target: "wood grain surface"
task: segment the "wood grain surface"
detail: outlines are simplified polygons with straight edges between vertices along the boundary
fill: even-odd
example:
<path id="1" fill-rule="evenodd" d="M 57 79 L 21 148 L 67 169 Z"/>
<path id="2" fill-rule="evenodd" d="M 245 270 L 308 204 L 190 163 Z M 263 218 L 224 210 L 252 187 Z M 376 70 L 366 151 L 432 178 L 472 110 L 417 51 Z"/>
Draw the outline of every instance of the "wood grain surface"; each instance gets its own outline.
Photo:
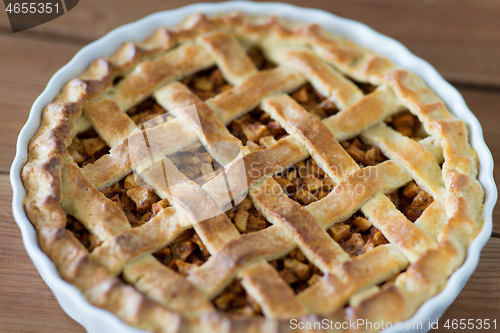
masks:
<path id="1" fill-rule="evenodd" d="M 0 131 L 0 332 L 84 332 L 83 328 L 64 313 L 26 254 L 19 230 L 12 217 L 11 202 L 12 193 L 8 177 L 10 166 L 15 153 L 16 138 L 28 116 L 30 108 L 37 96 L 42 92 L 51 76 L 72 58 L 79 49 L 117 27 L 158 11 L 176 8 L 193 2 L 174 0 L 170 1 L 154 0 L 143 1 L 125 0 L 116 1 L 82 0 L 72 11 L 53 21 L 20 33 L 12 34 L 4 7 L 0 6 L 0 119 L 2 127 Z M 494 158 L 500 158 L 500 117 L 496 115 L 500 107 L 500 0 L 425 0 L 411 1 L 389 0 L 353 0 L 349 1 L 331 0 L 310 0 L 306 2 L 288 1 L 293 4 L 326 10 L 335 14 L 360 21 L 383 33 L 400 41 L 414 53 L 428 61 L 449 81 L 456 86 L 482 125 L 484 136 Z M 440 320 L 440 328 L 434 332 L 466 332 L 462 330 L 447 329 L 441 326 L 448 319 L 496 319 L 500 328 L 500 209 L 495 207 L 493 218 L 494 228 L 492 237 L 483 251 L 477 269 L 460 294 Z M 500 167 L 495 165 L 494 174 L 496 179 L 500 179 Z"/>

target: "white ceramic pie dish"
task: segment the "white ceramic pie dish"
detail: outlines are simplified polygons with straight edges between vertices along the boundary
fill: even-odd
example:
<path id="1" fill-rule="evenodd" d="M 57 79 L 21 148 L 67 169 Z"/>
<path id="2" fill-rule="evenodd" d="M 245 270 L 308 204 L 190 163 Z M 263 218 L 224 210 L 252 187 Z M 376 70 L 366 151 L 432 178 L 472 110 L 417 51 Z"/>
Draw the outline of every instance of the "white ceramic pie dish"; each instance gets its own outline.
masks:
<path id="1" fill-rule="evenodd" d="M 478 178 L 485 190 L 485 200 L 483 212 L 484 225 L 482 230 L 469 247 L 466 260 L 462 266 L 452 275 L 443 291 L 423 304 L 414 316 L 407 321 L 409 326 L 413 323 L 423 323 L 422 328 L 403 329 L 407 332 L 427 332 L 429 320 L 434 321 L 440 317 L 457 296 L 475 269 L 479 260 L 480 252 L 490 237 L 492 229 L 492 212 L 497 199 L 497 191 L 493 178 L 493 160 L 491 154 L 484 141 L 480 124 L 456 89 L 444 80 L 431 65 L 411 53 L 400 43 L 375 31 L 361 23 L 341 18 L 321 10 L 301 8 L 285 4 L 275 3 L 256 3 L 239 1 L 214 4 L 207 3 L 192 5 L 174 10 L 156 13 L 136 22 L 119 27 L 100 39 L 90 44 L 77 53 L 73 59 L 53 76 L 44 91 L 33 104 L 28 121 L 21 131 L 17 143 L 17 153 L 11 168 L 10 178 L 13 189 L 13 211 L 15 219 L 21 230 L 24 244 L 29 255 L 42 277 L 52 290 L 64 311 L 90 332 L 142 332 L 125 324 L 113 314 L 90 304 L 76 288 L 61 279 L 54 264 L 39 247 L 35 229 L 27 217 L 22 204 L 25 192 L 21 179 L 21 170 L 27 160 L 27 149 L 29 141 L 39 127 L 43 108 L 52 101 L 65 83 L 85 70 L 93 59 L 110 55 L 124 42 L 132 39 L 141 40 L 152 34 L 160 25 L 171 26 L 180 23 L 184 18 L 193 13 L 200 12 L 211 14 L 236 10 L 256 14 L 277 15 L 295 21 L 307 23 L 316 23 L 337 34 L 341 35 L 390 59 L 397 64 L 418 74 L 440 96 L 455 115 L 469 124 L 471 144 L 478 153 L 481 164 Z M 401 331 L 396 327 L 384 331 L 385 333 Z"/>

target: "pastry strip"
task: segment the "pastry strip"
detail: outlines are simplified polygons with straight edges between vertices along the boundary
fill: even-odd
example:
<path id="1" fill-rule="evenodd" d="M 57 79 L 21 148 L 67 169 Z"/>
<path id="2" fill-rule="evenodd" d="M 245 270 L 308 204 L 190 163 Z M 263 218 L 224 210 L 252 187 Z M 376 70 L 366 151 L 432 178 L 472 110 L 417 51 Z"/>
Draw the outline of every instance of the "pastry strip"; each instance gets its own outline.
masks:
<path id="1" fill-rule="evenodd" d="M 197 42 L 204 46 L 215 60 L 217 67 L 221 70 L 222 74 L 227 81 L 236 86 L 248 77 L 257 72 L 257 69 L 237 40 L 232 34 L 219 31 L 214 33 L 204 35 L 198 38 Z"/>
<path id="2" fill-rule="evenodd" d="M 330 66 L 321 60 L 310 50 L 306 48 L 300 49 L 292 48 L 277 48 L 268 48 L 266 54 L 277 63 L 286 64 L 300 71 L 306 78 L 322 95 L 327 97 L 332 101 L 342 110 L 352 105 L 363 97 L 363 93 L 354 83 L 343 76 Z"/>

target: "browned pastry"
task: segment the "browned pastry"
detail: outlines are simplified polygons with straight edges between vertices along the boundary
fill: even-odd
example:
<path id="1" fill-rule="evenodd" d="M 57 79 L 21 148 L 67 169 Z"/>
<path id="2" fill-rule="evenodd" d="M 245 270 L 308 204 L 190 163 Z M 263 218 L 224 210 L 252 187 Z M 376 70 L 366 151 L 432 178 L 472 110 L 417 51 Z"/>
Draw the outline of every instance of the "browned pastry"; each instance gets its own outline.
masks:
<path id="1" fill-rule="evenodd" d="M 127 42 L 110 58 L 95 60 L 83 74 L 70 81 L 43 113 L 42 125 L 29 144 L 29 158 L 22 175 L 27 194 L 24 207 L 37 230 L 40 246 L 55 263 L 62 278 L 77 287 L 92 304 L 111 311 L 132 326 L 156 332 L 284 332 L 290 330 L 290 319 L 318 322 L 322 320 L 347 321 L 360 318 L 372 322 L 399 322 L 412 316 L 421 304 L 441 290 L 450 276 L 462 263 L 469 244 L 482 227 L 483 190 L 477 180 L 479 158 L 468 142 L 467 124 L 451 115 L 442 101 L 414 74 L 393 64 L 387 59 L 314 25 L 296 25 L 278 18 L 256 17 L 235 13 L 210 18 L 198 13 L 176 28 L 163 28 L 141 43 Z M 159 163 L 140 167 L 140 177 L 134 177 L 132 155 L 141 162 L 150 156 L 132 143 L 147 135 L 149 151 Z M 163 173 L 179 187 L 165 187 Z M 228 196 L 227 184 L 237 184 Z M 228 143 L 231 149 L 222 149 L 220 143 Z"/>

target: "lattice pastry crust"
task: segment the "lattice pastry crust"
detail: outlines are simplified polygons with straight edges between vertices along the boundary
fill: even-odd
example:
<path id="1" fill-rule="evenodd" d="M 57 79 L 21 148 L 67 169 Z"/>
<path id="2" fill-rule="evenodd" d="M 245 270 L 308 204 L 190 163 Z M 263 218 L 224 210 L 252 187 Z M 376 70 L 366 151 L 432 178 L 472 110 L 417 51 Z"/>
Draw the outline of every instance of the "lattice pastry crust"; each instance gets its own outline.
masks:
<path id="1" fill-rule="evenodd" d="M 44 109 L 41 126 L 29 145 L 29 160 L 21 173 L 27 193 L 25 208 L 38 233 L 40 246 L 56 265 L 62 278 L 77 287 L 91 303 L 114 313 L 129 325 L 157 332 L 284 332 L 290 330 L 289 319 L 346 321 L 361 318 L 373 322 L 397 322 L 411 317 L 422 303 L 440 291 L 451 274 L 462 264 L 468 245 L 482 227 L 483 190 L 477 180 L 478 156 L 469 144 L 466 123 L 453 117 L 439 98 L 416 75 L 393 64 L 389 60 L 314 25 L 298 25 L 276 18 L 256 17 L 235 13 L 210 18 L 198 13 L 175 29 L 160 28 L 154 35 L 140 43 L 127 42 L 109 58 L 95 60 L 86 71 L 66 84 L 55 100 Z M 202 186 L 186 178 L 167 157 L 173 145 L 181 149 L 199 140 L 210 149 L 216 142 L 230 142 L 239 147 L 237 160 L 261 172 L 247 174 L 246 184 L 255 207 L 272 226 L 243 236 L 224 212 L 189 227 L 179 222 L 180 212 L 169 206 L 141 226 L 132 228 L 120 207 L 99 192 L 123 179 L 132 171 L 127 137 L 138 127 L 125 112 L 151 96 L 166 110 L 176 110 L 173 120 L 146 130 L 152 151 L 162 157 L 166 171 L 184 183 L 181 193 L 175 197 L 157 182 L 154 166 L 140 174 L 160 198 L 181 203 L 183 216 L 194 216 L 193 203 L 215 209 L 227 203 L 226 184 L 221 174 Z M 276 189 L 275 174 L 309 157 L 338 185 L 326 196 L 304 207 Z M 351 258 L 326 230 L 360 210 L 390 243 Z M 265 149 L 252 151 L 230 132 L 225 126 L 259 106 L 289 134 Z M 163 265 L 152 256 L 192 226 L 210 254 L 210 258 L 186 277 Z M 318 282 L 296 295 L 269 262 L 297 248 L 324 274 Z M 216 310 L 211 300 L 236 278 L 259 306 L 263 315 L 233 317 Z M 386 195 L 413 180 L 435 200 L 413 224 L 398 210 Z M 111 150 L 93 163 L 79 168 L 67 151 L 74 137 L 92 126 Z M 203 102 L 178 80 L 215 65 L 232 87 Z M 307 82 L 339 108 L 339 113 L 319 121 L 288 95 Z M 365 143 L 378 147 L 390 160 L 362 169 L 339 143 L 359 135 Z M 388 127 L 383 120 L 406 108 L 419 119 L 429 136 L 417 142 Z M 101 243 L 90 253 L 66 227 L 68 214 L 82 223 Z M 259 72 L 245 50 L 257 46 L 277 67 Z M 379 86 L 366 96 L 351 80 Z M 201 124 L 181 108 L 195 104 Z M 226 166 L 226 178 L 237 177 L 236 163 Z M 231 158 L 213 150 L 214 158 L 224 161 Z M 350 190 L 360 183 L 367 190 L 360 193 Z M 399 273 L 394 280 L 379 286 Z"/>

